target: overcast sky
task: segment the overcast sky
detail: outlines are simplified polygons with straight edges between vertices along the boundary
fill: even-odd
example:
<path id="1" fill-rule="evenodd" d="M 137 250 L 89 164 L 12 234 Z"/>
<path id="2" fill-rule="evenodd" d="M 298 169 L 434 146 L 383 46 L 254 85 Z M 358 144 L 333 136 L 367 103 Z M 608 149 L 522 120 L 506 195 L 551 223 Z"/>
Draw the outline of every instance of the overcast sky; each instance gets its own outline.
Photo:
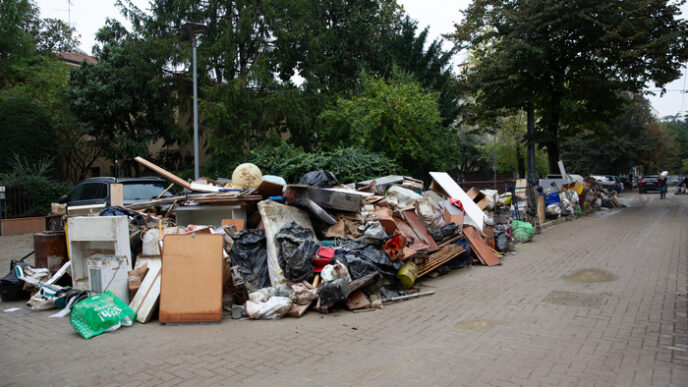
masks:
<path id="1" fill-rule="evenodd" d="M 103 25 L 107 17 L 115 18 L 123 22 L 128 26 L 118 9 L 114 5 L 115 0 L 71 0 L 71 7 L 68 7 L 69 0 L 34 0 L 41 11 L 41 18 L 59 18 L 70 22 L 81 36 L 81 49 L 89 54 L 94 43 L 95 32 Z M 430 26 L 429 37 L 433 39 L 452 31 L 454 22 L 460 21 L 461 15 L 460 11 L 469 4 L 470 0 L 397 0 L 405 9 L 410 16 L 418 21 L 421 29 L 426 26 Z M 658 96 L 648 96 L 659 118 L 681 112 L 685 112 L 688 107 L 683 91 L 686 85 L 685 71 L 682 77 L 666 86 L 667 92 L 662 98 Z M 143 9 L 147 8 L 148 0 L 133 0 L 133 2 Z M 682 7 L 684 15 L 688 15 L 688 4 Z M 71 8 L 71 15 L 67 12 Z"/>

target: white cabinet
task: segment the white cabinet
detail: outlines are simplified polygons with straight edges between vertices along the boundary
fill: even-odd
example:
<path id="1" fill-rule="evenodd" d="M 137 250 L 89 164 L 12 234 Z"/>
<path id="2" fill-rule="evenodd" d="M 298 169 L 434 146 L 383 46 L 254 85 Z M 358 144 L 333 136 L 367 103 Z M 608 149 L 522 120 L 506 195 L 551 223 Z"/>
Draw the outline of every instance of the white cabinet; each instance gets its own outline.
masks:
<path id="1" fill-rule="evenodd" d="M 126 216 L 87 216 L 83 217 L 71 217 L 67 219 L 67 233 L 72 275 L 73 288 L 83 290 L 110 290 L 125 303 L 129 302 L 127 286 L 122 287 L 119 278 L 127 278 L 127 272 L 132 269 L 132 261 L 129 238 L 128 220 Z M 89 259 L 91 269 L 98 268 L 98 274 L 101 280 L 102 289 L 91 289 L 89 282 Z M 115 259 L 102 257 L 118 257 Z"/>

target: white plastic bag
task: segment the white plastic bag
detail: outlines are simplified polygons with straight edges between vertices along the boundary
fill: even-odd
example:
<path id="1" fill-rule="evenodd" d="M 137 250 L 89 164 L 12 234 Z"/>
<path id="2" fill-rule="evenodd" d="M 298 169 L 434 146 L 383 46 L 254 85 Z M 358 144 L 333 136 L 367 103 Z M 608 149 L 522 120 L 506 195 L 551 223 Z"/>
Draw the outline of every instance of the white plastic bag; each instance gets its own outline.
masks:
<path id="1" fill-rule="evenodd" d="M 388 189 L 385 195 L 387 199 L 387 202 L 399 208 L 409 208 L 414 207 L 415 203 L 422 198 L 422 196 L 411 190 L 395 185 Z"/>
<path id="2" fill-rule="evenodd" d="M 274 296 L 264 302 L 259 302 L 247 301 L 245 306 L 247 314 L 251 319 L 266 319 L 273 320 L 282 318 L 290 309 L 292 305 L 291 299 L 287 297 L 280 297 Z"/>

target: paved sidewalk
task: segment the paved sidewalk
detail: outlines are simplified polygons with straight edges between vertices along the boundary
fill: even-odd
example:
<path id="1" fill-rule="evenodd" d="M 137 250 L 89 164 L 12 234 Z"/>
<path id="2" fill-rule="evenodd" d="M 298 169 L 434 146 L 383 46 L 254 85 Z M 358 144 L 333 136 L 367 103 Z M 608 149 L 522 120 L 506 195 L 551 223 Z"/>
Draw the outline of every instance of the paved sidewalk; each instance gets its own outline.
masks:
<path id="1" fill-rule="evenodd" d="M 606 211 L 549 228 L 531 243 L 517 246 L 517 254 L 507 256 L 502 266 L 456 270 L 441 278 L 423 281 L 425 289 L 436 289 L 436 295 L 386 306 L 384 310 L 356 314 L 341 310 L 327 316 L 310 311 L 304 318 L 273 321 L 239 321 L 227 319 L 216 325 L 162 326 L 157 322 L 136 325 L 87 340 L 80 339 L 65 319 L 49 319 L 50 312 L 33 312 L 25 308 L 9 314 L 1 311 L 22 303 L 0 303 L 0 370 L 3 385 L 229 385 L 465 385 L 469 386 L 554 385 L 610 386 L 688 385 L 688 327 L 686 285 L 688 253 L 688 196 L 672 196 L 660 201 L 657 195 L 624 194 L 633 207 Z M 19 251 L 15 244 L 31 240 L 0 238 L 0 269 L 7 270 L 7 246 Z"/>

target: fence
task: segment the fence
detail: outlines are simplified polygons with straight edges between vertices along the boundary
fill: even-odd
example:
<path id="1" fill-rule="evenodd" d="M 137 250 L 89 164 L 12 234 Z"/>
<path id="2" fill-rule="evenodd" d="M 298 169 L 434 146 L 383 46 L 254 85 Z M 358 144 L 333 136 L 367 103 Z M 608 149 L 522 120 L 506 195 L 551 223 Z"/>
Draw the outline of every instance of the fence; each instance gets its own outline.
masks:
<path id="1" fill-rule="evenodd" d="M 474 187 L 480 190 L 485 189 L 497 190 L 500 194 L 509 191 L 509 185 L 514 181 L 510 174 L 498 174 L 496 182 L 493 176 L 488 177 L 482 176 L 457 176 L 457 183 L 466 191 L 471 188 Z"/>
<path id="2" fill-rule="evenodd" d="M 6 197 L 2 202 L 2 212 L 1 214 L 3 219 L 39 216 L 44 216 L 45 214 L 43 210 L 34 206 L 28 194 L 28 192 L 23 185 L 6 186 Z"/>

